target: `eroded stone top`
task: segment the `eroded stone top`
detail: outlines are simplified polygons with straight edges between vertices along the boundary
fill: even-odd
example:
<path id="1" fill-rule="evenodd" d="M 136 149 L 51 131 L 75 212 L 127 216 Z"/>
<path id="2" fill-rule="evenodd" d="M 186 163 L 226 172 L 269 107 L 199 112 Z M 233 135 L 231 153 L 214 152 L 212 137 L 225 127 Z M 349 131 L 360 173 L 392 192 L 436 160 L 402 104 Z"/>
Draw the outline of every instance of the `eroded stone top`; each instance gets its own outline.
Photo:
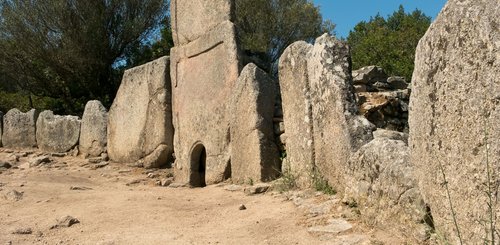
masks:
<path id="1" fill-rule="evenodd" d="M 172 25 L 172 29 L 175 46 L 183 45 L 200 37 L 200 36 L 216 27 L 220 23 L 228 20 L 232 20 L 233 12 L 234 0 L 171 0 Z"/>

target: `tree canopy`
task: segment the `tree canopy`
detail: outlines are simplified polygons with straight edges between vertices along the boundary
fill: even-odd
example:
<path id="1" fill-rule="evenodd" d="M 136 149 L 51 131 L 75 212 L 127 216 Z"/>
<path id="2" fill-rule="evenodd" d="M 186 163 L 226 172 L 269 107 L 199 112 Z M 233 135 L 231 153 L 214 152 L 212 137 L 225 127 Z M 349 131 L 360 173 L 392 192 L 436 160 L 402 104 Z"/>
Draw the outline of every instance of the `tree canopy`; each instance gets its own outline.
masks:
<path id="1" fill-rule="evenodd" d="M 15 106 L 25 109 L 32 107 L 43 109 L 51 109 L 59 113 L 80 114 L 87 100 L 100 99 L 107 107 L 111 104 L 118 88 L 124 69 L 142 64 L 164 55 L 168 55 L 173 44 L 168 8 L 169 0 L 0 0 L 0 111 Z M 236 25 L 243 50 L 249 55 L 259 57 L 265 69 L 277 76 L 276 63 L 285 48 L 295 41 L 302 40 L 310 42 L 325 32 L 333 33 L 334 26 L 331 22 L 323 20 L 318 6 L 314 5 L 311 0 L 235 0 Z"/>
<path id="2" fill-rule="evenodd" d="M 281 55 L 288 46 L 294 42 L 300 40 L 311 42 L 317 37 L 325 33 L 333 33 L 335 25 L 329 21 L 324 21 L 320 12 L 319 7 L 314 5 L 311 0 L 236 0 L 236 19 L 235 23 L 238 28 L 239 37 L 243 50 L 252 55 L 258 56 L 266 66 L 267 70 L 276 76 L 277 70 L 276 63 Z"/>
<path id="3" fill-rule="evenodd" d="M 115 68 L 135 50 L 143 44 L 158 27 L 165 17 L 168 6 L 168 0 L 97 0 L 93 1 L 83 0 L 5 0 L 0 3 L 0 72 L 3 83 L 11 83 L 2 87 L 15 87 L 30 94 L 61 99 L 64 111 L 73 113 L 81 110 L 88 99 L 99 99 L 106 104 L 110 103 L 119 83 L 119 71 Z"/>
<path id="4" fill-rule="evenodd" d="M 385 19 L 379 15 L 373 17 L 367 22 L 363 21 L 357 24 L 349 34 L 347 40 L 351 48 L 352 55 L 353 69 L 358 69 L 365 66 L 372 65 L 376 65 L 381 66 L 390 75 L 403 76 L 410 81 L 414 67 L 415 52 L 419 41 L 424 35 L 431 23 L 431 18 L 422 13 L 419 9 L 407 14 L 401 5 L 399 9 Z"/>

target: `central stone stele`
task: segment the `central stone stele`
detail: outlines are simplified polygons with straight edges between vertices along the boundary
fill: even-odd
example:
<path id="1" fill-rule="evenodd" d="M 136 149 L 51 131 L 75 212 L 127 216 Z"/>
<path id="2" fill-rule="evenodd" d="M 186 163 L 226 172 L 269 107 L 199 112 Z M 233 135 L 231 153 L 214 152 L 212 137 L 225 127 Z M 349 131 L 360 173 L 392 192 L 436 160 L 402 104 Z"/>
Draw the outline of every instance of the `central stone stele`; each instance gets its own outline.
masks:
<path id="1" fill-rule="evenodd" d="M 175 46 L 171 51 L 172 102 L 173 106 L 173 123 L 175 130 L 174 141 L 176 182 L 188 182 L 193 186 L 201 186 L 220 182 L 230 177 L 231 173 L 230 130 L 230 102 L 232 92 L 242 66 L 237 45 L 235 27 L 232 22 L 234 2 L 229 0 L 171 0 L 173 35 Z"/>

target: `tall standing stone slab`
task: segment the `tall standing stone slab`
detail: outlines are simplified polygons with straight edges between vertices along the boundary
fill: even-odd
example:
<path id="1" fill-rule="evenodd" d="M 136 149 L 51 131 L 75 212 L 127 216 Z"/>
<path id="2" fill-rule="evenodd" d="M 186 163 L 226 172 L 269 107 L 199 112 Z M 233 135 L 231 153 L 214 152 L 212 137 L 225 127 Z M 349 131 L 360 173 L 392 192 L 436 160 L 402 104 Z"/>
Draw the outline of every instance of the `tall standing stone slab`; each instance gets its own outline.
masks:
<path id="1" fill-rule="evenodd" d="M 87 103 L 82 117 L 80 138 L 79 147 L 80 152 L 85 156 L 93 157 L 97 157 L 106 152 L 107 140 L 107 131 L 108 113 L 106 109 L 100 101 L 94 100 Z"/>
<path id="2" fill-rule="evenodd" d="M 75 146 L 78 144 L 80 133 L 81 122 L 77 116 L 64 116 L 54 115 L 52 111 L 43 111 L 38 117 L 36 125 L 36 138 L 39 149 L 46 152 L 68 152 Z"/>
<path id="3" fill-rule="evenodd" d="M 416 168 L 421 190 L 431 210 L 437 232 L 447 239 L 449 243 L 458 244 L 458 234 L 454 222 L 456 220 L 464 244 L 480 244 L 491 240 L 491 220 L 500 215 L 500 205 L 495 201 L 500 177 L 500 48 L 500 0 L 450 0 L 418 44 L 412 83 L 413 89 L 410 102 L 410 138 L 411 162 Z M 500 230 L 500 222 L 496 222 L 495 231 Z"/>
<path id="4" fill-rule="evenodd" d="M 170 80 L 169 73 L 169 57 L 163 57 L 144 65 L 127 70 L 124 75 L 119 89 L 108 115 L 108 139 L 107 144 L 109 157 L 112 161 L 124 163 L 133 163 L 148 168 L 159 167 L 167 164 L 171 157 L 173 150 L 172 140 L 173 136 Z"/>
<path id="5" fill-rule="evenodd" d="M 174 141 L 176 161 L 175 163 L 176 181 L 183 182 L 189 182 L 195 186 L 221 182 L 230 176 L 230 100 L 234 85 L 239 76 L 240 66 L 235 26 L 230 20 L 232 13 L 232 1 L 222 0 L 185 0 L 172 2 L 171 8 L 175 17 L 174 30 L 174 37 L 189 36 L 185 41 L 176 42 L 176 46 L 171 51 L 171 69 L 173 100 L 173 119 L 175 131 Z M 208 16 L 209 21 L 204 22 L 194 21 L 192 33 L 187 27 L 190 20 L 201 20 Z M 203 9 L 194 11 L 189 8 L 180 7 L 180 3 L 186 6 L 195 6 Z M 227 16 L 222 18 L 218 18 L 214 16 Z"/>
<path id="6" fill-rule="evenodd" d="M 283 105 L 285 132 L 294 132 L 287 137 L 287 160 L 290 166 L 291 174 L 298 176 L 298 184 L 302 186 L 310 185 L 315 178 L 323 177 L 340 192 L 344 189 L 344 178 L 345 167 L 351 154 L 372 139 L 373 125 L 358 113 L 351 80 L 349 49 L 343 42 L 325 34 L 317 39 L 315 45 L 311 46 L 303 42 L 294 43 L 285 51 L 280 61 L 280 83 Z"/>
<path id="7" fill-rule="evenodd" d="M 35 109 L 33 109 L 25 113 L 23 113 L 17 109 L 10 109 L 5 115 L 3 119 L 3 131 L 2 142 L 4 147 L 11 148 L 31 148 L 37 146 L 36 137 L 36 124 L 38 113 Z"/>
<path id="8" fill-rule="evenodd" d="M 312 45 L 302 41 L 292 44 L 286 49 L 280 59 L 279 68 L 279 78 L 282 98 L 283 116 L 285 131 L 287 134 L 286 150 L 287 156 L 284 163 L 283 169 L 293 175 L 296 179 L 297 184 L 301 187 L 309 187 L 311 184 L 311 180 L 314 164 L 314 157 L 313 153 L 314 149 L 313 141 L 312 114 L 312 107 L 310 95 L 310 86 L 308 78 L 307 65 L 308 55 L 312 49 Z"/>
<path id="9" fill-rule="evenodd" d="M 3 116 L 4 116 L 3 112 L 0 111 L 0 147 L 4 146 L 2 144 L 3 125 Z"/>
<path id="10" fill-rule="evenodd" d="M 275 89 L 274 81 L 263 71 L 253 64 L 249 64 L 242 71 L 236 85 L 231 102 L 231 160 L 232 180 L 236 182 L 241 183 L 251 180 L 256 181 L 269 181 L 275 179 L 278 175 L 280 171 L 280 165 L 278 149 L 274 141 L 273 122 L 275 95 Z"/>
<path id="11" fill-rule="evenodd" d="M 310 89 L 312 108 L 312 114 L 315 164 L 320 174 L 341 193 L 345 187 L 344 178 L 345 168 L 351 154 L 373 139 L 372 133 L 374 126 L 365 118 L 359 114 L 352 84 L 349 47 L 343 42 L 326 34 L 317 39 L 308 59 L 308 78 L 310 85 Z"/>

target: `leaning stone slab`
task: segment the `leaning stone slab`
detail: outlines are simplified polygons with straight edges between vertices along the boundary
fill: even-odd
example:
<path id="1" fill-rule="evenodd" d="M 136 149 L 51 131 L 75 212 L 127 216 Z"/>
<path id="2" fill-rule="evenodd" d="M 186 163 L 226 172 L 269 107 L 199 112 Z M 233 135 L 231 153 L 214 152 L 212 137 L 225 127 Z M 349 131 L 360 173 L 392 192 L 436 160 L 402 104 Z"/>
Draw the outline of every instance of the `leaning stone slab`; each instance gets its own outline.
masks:
<path id="1" fill-rule="evenodd" d="M 173 119 L 175 130 L 174 142 L 176 159 L 175 165 L 176 181 L 185 183 L 189 182 L 193 185 L 219 183 L 229 177 L 231 172 L 230 159 L 230 102 L 235 83 L 238 78 L 240 69 L 239 53 L 236 41 L 236 31 L 233 23 L 226 21 L 221 23 L 213 29 L 194 41 L 182 46 L 177 46 L 171 50 L 171 69 L 173 100 Z"/>
<path id="2" fill-rule="evenodd" d="M 303 41 L 299 41 L 292 44 L 286 49 L 280 59 L 279 68 L 279 78 L 282 97 L 283 117 L 285 129 L 287 133 L 286 144 L 286 150 L 287 156 L 284 163 L 283 170 L 293 175 L 296 179 L 296 184 L 300 187 L 309 187 L 311 183 L 311 177 L 314 165 L 314 158 L 313 153 L 314 147 L 313 143 L 312 120 L 312 107 L 310 95 L 310 86 L 307 71 L 307 58 L 313 46 Z"/>
<path id="3" fill-rule="evenodd" d="M 197 39 L 213 29 L 221 23 L 225 21 L 232 21 L 233 17 L 233 12 L 234 0 L 172 0 L 170 9 L 172 14 L 172 29 L 175 46 L 181 46 Z"/>
<path id="4" fill-rule="evenodd" d="M 320 173 L 329 183 L 341 193 L 345 187 L 344 174 L 346 164 L 351 154 L 373 139 L 372 132 L 375 128 L 367 119 L 359 114 L 358 108 L 351 80 L 350 54 L 347 44 L 335 38 L 325 34 L 317 39 L 308 59 L 308 77 L 310 85 L 311 93 L 314 150 L 315 154 L 315 164 Z"/>
<path id="5" fill-rule="evenodd" d="M 243 183 L 249 180 L 266 182 L 275 179 L 278 175 L 280 171 L 280 165 L 278 149 L 274 141 L 273 125 L 273 121 L 275 94 L 275 88 L 274 81 L 263 71 L 255 65 L 251 63 L 244 68 L 241 73 L 232 96 L 231 105 L 231 160 L 232 180 L 238 183 Z"/>
<path id="6" fill-rule="evenodd" d="M 69 151 L 78 144 L 80 133 L 81 122 L 77 116 L 62 116 L 54 115 L 52 111 L 43 111 L 39 116 L 37 120 L 36 137 L 39 149 L 45 152 L 67 152 Z"/>
<path id="7" fill-rule="evenodd" d="M 500 229 L 500 222 L 492 223 L 492 219 L 500 214 L 500 205 L 495 201 L 493 207 L 490 197 L 496 198 L 500 171 L 500 36 L 499 0 L 449 0 L 446 5 L 418 45 L 412 83 L 413 90 L 410 102 L 410 138 L 411 162 L 416 168 L 421 190 L 425 200 L 430 206 L 436 229 L 451 244 L 481 244 L 491 240 L 491 223 L 497 233 Z M 454 222 L 455 218 L 462 238 L 460 243 Z"/>
<path id="8" fill-rule="evenodd" d="M 363 117 L 358 114 L 350 73 L 349 52 L 347 45 L 331 36 L 325 34 L 317 39 L 314 47 L 302 42 L 293 44 L 285 51 L 280 62 L 280 83 L 283 102 L 285 132 L 299 132 L 295 135 L 289 135 L 287 142 L 287 156 L 293 174 L 305 177 L 299 183 L 311 183 L 313 176 L 321 175 L 340 192 L 344 189 L 344 168 L 351 154 L 373 138 L 371 132 L 375 127 Z"/>
<path id="9" fill-rule="evenodd" d="M 37 146 L 36 137 L 36 124 L 38 113 L 35 109 L 33 109 L 25 113 L 23 113 L 17 109 L 11 109 L 5 115 L 3 119 L 3 129 L 2 142 L 4 147 L 11 148 L 31 148 Z"/>
<path id="10" fill-rule="evenodd" d="M 94 100 L 87 103 L 82 117 L 81 130 L 79 148 L 80 152 L 86 157 L 97 157 L 101 156 L 101 154 L 106 152 L 107 138 L 107 131 L 108 113 L 106 109 L 100 101 Z"/>
<path id="11" fill-rule="evenodd" d="M 142 164 L 142 161 L 145 157 L 152 164 L 143 167 L 159 167 L 167 164 L 171 157 L 173 150 L 173 145 L 172 140 L 173 136 L 171 102 L 171 93 L 169 71 L 169 57 L 163 57 L 144 65 L 127 70 L 124 75 L 119 89 L 108 115 L 108 126 L 107 131 L 108 135 L 107 144 L 109 157 L 112 161 L 130 164 L 138 162 Z M 155 156 L 162 156 L 161 161 L 156 161 L 159 159 L 150 159 Z M 157 152 L 159 148 L 162 152 Z M 164 159 L 163 156 L 169 156 Z"/>

